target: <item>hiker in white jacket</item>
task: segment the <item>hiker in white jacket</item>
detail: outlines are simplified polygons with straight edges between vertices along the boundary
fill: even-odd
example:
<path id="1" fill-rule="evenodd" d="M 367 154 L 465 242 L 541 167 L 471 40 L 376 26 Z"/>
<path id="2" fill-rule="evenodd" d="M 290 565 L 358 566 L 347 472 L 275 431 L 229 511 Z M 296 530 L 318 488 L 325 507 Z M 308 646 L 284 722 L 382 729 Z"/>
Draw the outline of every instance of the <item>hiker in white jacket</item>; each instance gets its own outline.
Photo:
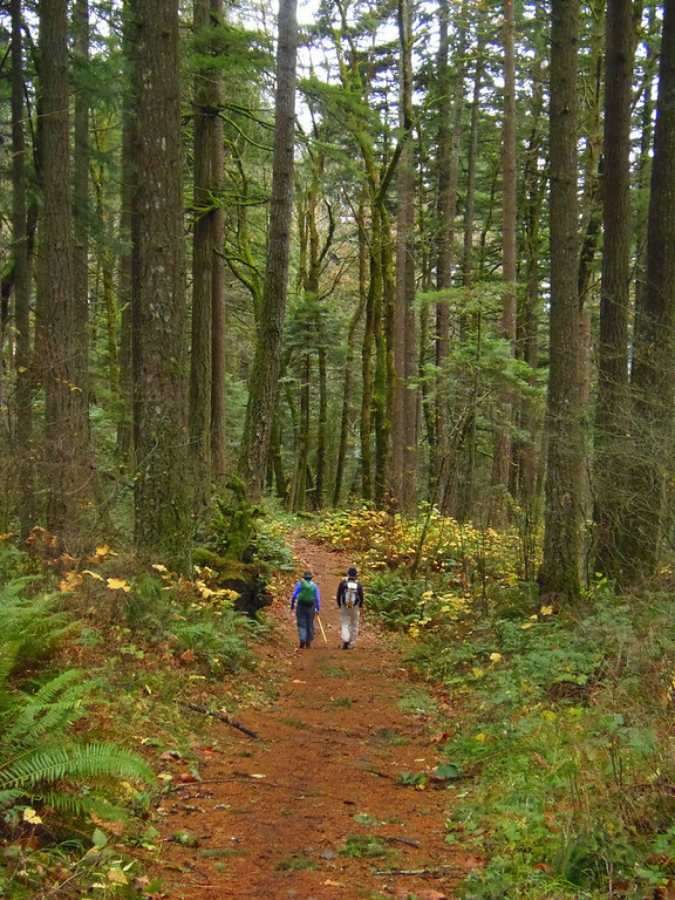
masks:
<path id="1" fill-rule="evenodd" d="M 350 566 L 346 578 L 342 579 L 337 589 L 337 604 L 340 610 L 340 618 L 342 649 L 354 649 L 359 630 L 360 614 L 364 598 L 362 584 L 358 581 L 356 568 Z"/>

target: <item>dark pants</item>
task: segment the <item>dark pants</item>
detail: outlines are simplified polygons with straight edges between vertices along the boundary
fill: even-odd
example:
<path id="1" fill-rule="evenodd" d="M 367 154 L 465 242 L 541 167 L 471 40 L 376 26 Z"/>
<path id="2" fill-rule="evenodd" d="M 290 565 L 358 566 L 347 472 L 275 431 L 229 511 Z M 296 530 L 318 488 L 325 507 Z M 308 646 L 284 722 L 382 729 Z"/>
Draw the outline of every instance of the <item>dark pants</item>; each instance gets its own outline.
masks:
<path id="1" fill-rule="evenodd" d="M 305 606 L 297 603 L 296 608 L 297 625 L 300 641 L 305 643 L 308 648 L 314 639 L 314 625 L 315 605 Z"/>

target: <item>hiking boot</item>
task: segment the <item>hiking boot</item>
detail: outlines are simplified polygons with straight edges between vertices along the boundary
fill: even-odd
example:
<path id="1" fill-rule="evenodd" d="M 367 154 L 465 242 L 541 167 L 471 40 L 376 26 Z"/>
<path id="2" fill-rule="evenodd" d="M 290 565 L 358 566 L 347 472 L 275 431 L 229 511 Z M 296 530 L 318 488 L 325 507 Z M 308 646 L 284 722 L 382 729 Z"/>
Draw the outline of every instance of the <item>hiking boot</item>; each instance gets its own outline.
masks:
<path id="1" fill-rule="evenodd" d="M 305 649 L 306 647 L 306 642 L 304 641 L 300 641 L 300 649 Z"/>
<path id="2" fill-rule="evenodd" d="M 343 650 L 347 650 L 350 649 L 350 646 L 348 641 L 344 641 L 342 647 Z"/>

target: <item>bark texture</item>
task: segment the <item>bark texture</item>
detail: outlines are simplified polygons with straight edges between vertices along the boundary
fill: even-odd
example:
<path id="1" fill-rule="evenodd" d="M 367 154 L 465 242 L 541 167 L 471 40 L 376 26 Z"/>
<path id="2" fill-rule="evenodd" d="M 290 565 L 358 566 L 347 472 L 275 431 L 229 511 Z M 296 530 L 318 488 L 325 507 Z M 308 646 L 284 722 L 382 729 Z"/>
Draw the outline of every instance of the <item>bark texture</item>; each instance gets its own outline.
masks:
<path id="1" fill-rule="evenodd" d="M 283 331 L 286 303 L 293 193 L 296 65 L 297 41 L 297 0 L 280 0 L 278 21 L 277 84 L 275 98 L 275 129 L 270 220 L 267 244 L 267 264 L 263 296 L 263 308 L 259 323 L 254 360 L 250 380 L 248 401 L 238 469 L 253 499 L 259 497 L 263 489 L 273 422 L 278 395 Z"/>
<path id="2" fill-rule="evenodd" d="M 178 38 L 178 3 L 167 0 L 133 0 L 132 9 L 133 84 L 135 100 L 135 130 L 134 153 L 137 177 L 132 205 L 132 334 L 136 467 L 135 500 L 136 544 L 143 553 L 166 555 L 181 566 L 186 560 L 188 528 L 186 396 L 187 372 L 186 334 L 187 316 L 185 280 Z"/>

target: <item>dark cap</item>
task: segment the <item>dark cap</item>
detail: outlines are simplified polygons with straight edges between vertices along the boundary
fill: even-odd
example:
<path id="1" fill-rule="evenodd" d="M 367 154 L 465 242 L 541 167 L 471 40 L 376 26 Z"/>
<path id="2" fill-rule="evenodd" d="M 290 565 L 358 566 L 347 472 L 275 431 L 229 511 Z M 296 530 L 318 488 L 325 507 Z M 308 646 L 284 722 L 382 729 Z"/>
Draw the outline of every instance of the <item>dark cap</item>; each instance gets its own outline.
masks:
<path id="1" fill-rule="evenodd" d="M 348 570 L 348 576 L 354 578 L 357 576 L 357 569 L 354 567 L 350 567 Z"/>
<path id="2" fill-rule="evenodd" d="M 303 575 L 303 579 L 307 580 L 311 580 L 313 576 L 311 571 L 305 571 Z"/>

